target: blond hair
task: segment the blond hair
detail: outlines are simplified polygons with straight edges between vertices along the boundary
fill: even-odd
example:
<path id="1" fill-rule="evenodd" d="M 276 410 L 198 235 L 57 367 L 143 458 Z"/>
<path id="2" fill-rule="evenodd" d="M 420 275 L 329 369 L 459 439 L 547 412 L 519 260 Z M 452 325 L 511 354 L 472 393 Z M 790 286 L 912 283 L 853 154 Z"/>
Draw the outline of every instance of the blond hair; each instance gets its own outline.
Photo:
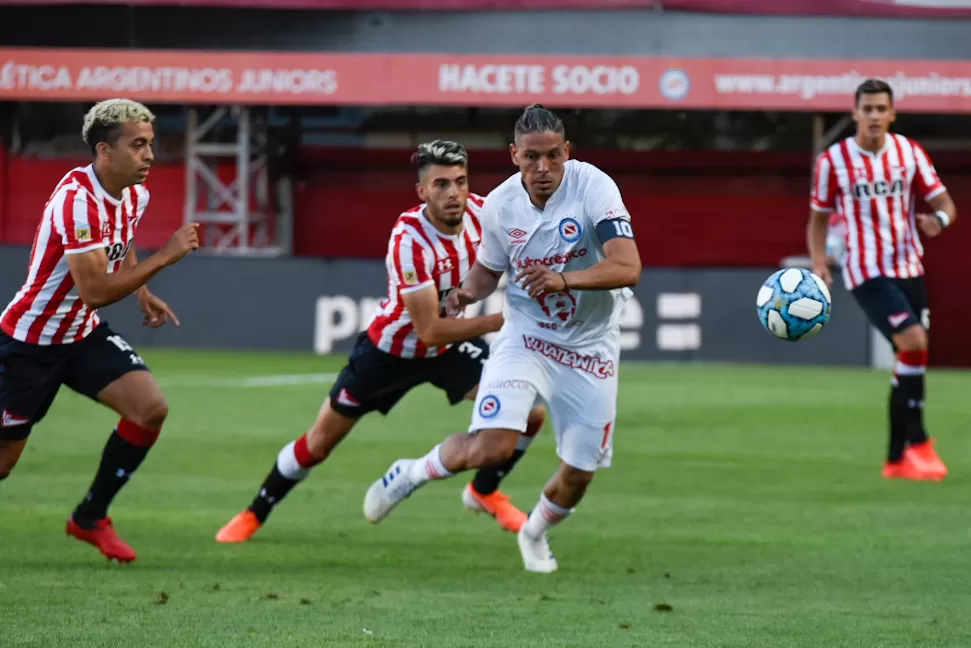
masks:
<path id="1" fill-rule="evenodd" d="M 113 144 L 121 134 L 124 124 L 130 121 L 153 123 L 156 116 L 146 107 L 142 104 L 132 100 L 121 98 L 115 98 L 102 101 L 94 105 L 85 116 L 82 127 L 82 138 L 94 155 L 97 144 L 102 141 Z"/>

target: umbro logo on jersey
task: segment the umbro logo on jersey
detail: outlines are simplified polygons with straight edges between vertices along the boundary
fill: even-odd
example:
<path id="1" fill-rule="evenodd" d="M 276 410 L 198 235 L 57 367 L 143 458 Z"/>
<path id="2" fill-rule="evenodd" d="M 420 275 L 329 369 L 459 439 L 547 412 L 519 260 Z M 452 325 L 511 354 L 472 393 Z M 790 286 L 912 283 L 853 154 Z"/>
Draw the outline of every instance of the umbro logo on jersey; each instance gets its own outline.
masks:
<path id="1" fill-rule="evenodd" d="M 515 228 L 508 231 L 509 236 L 513 239 L 510 243 L 514 245 L 523 244 L 527 241 L 526 240 L 527 232 L 518 228 Z"/>
<path id="2" fill-rule="evenodd" d="M 29 423 L 30 419 L 18 416 L 4 409 L 0 418 L 0 427 L 13 427 L 23 425 Z"/>

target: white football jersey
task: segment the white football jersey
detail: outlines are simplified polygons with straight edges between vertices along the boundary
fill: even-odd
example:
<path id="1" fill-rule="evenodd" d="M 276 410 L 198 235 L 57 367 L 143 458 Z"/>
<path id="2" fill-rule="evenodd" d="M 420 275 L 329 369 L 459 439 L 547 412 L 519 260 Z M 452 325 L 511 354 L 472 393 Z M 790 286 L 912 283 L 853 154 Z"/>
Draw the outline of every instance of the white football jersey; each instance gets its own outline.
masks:
<path id="1" fill-rule="evenodd" d="M 628 239 L 631 237 L 630 218 L 616 183 L 599 168 L 581 161 L 569 160 L 560 186 L 542 210 L 532 204 L 519 172 L 510 177 L 487 196 L 481 217 L 483 232 L 477 262 L 496 272 L 510 272 L 506 290 L 506 323 L 500 335 L 512 334 L 530 336 L 571 347 L 585 346 L 619 336 L 619 318 L 625 302 L 633 293 L 627 288 L 610 290 L 569 290 L 532 299 L 514 278 L 523 268 L 538 264 L 563 272 L 586 269 L 605 259 L 603 245 L 595 229 L 601 221 L 623 219 Z"/>

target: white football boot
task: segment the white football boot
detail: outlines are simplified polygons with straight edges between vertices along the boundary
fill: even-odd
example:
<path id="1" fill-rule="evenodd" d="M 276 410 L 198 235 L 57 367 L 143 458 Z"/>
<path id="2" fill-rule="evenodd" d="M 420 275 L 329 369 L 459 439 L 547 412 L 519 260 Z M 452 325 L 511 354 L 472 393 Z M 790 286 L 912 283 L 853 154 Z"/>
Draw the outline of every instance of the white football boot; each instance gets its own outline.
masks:
<path id="1" fill-rule="evenodd" d="M 365 496 L 363 510 L 365 517 L 372 523 L 377 523 L 387 517 L 396 505 L 411 495 L 420 486 L 413 483 L 410 477 L 410 471 L 415 459 L 399 459 L 393 464 L 385 475 L 371 485 Z"/>
<path id="2" fill-rule="evenodd" d="M 525 534 L 525 524 L 517 534 L 518 544 L 523 558 L 524 566 L 527 571 L 542 573 L 550 573 L 557 570 L 558 564 L 550 548 L 545 532 L 536 539 Z"/>

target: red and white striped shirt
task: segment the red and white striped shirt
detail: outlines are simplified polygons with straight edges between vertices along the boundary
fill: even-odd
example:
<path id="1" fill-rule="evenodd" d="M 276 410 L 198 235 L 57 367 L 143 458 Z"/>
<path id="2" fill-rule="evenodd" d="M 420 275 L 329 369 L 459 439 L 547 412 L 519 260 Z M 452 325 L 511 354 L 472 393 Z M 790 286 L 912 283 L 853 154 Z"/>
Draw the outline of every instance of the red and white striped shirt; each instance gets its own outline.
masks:
<path id="1" fill-rule="evenodd" d="M 817 157 L 811 203 L 811 209 L 818 212 L 839 212 L 845 220 L 846 259 L 843 268 L 844 282 L 849 290 L 875 277 L 910 278 L 921 276 L 924 271 L 921 261 L 923 252 L 915 217 L 916 196 L 920 195 L 926 202 L 946 191 L 929 157 L 918 143 L 906 137 L 891 133 L 886 136 L 884 147 L 877 154 L 862 149 L 851 136 L 833 145 Z"/>
<path id="2" fill-rule="evenodd" d="M 386 258 L 388 277 L 388 297 L 380 303 L 375 316 L 368 328 L 368 335 L 376 346 L 389 354 L 404 358 L 428 358 L 438 356 L 452 345 L 429 347 L 419 339 L 402 297 L 406 294 L 434 286 L 442 304 L 449 291 L 461 285 L 475 261 L 482 231 L 479 215 L 485 198 L 470 193 L 462 231 L 454 236 L 443 234 L 424 216 L 424 204 L 401 214 L 393 229 Z"/>
<path id="3" fill-rule="evenodd" d="M 89 164 L 74 169 L 63 177 L 49 198 L 35 236 L 25 283 L 0 316 L 0 327 L 8 335 L 22 342 L 40 345 L 66 344 L 78 341 L 89 335 L 100 322 L 97 312 L 84 306 L 69 270 L 67 255 L 79 254 L 105 247 L 108 259 L 107 273 L 116 272 L 122 265 L 128 253 L 137 226 L 149 203 L 149 192 L 144 186 L 136 185 L 124 189 L 121 200 L 117 200 L 103 189 Z"/>

